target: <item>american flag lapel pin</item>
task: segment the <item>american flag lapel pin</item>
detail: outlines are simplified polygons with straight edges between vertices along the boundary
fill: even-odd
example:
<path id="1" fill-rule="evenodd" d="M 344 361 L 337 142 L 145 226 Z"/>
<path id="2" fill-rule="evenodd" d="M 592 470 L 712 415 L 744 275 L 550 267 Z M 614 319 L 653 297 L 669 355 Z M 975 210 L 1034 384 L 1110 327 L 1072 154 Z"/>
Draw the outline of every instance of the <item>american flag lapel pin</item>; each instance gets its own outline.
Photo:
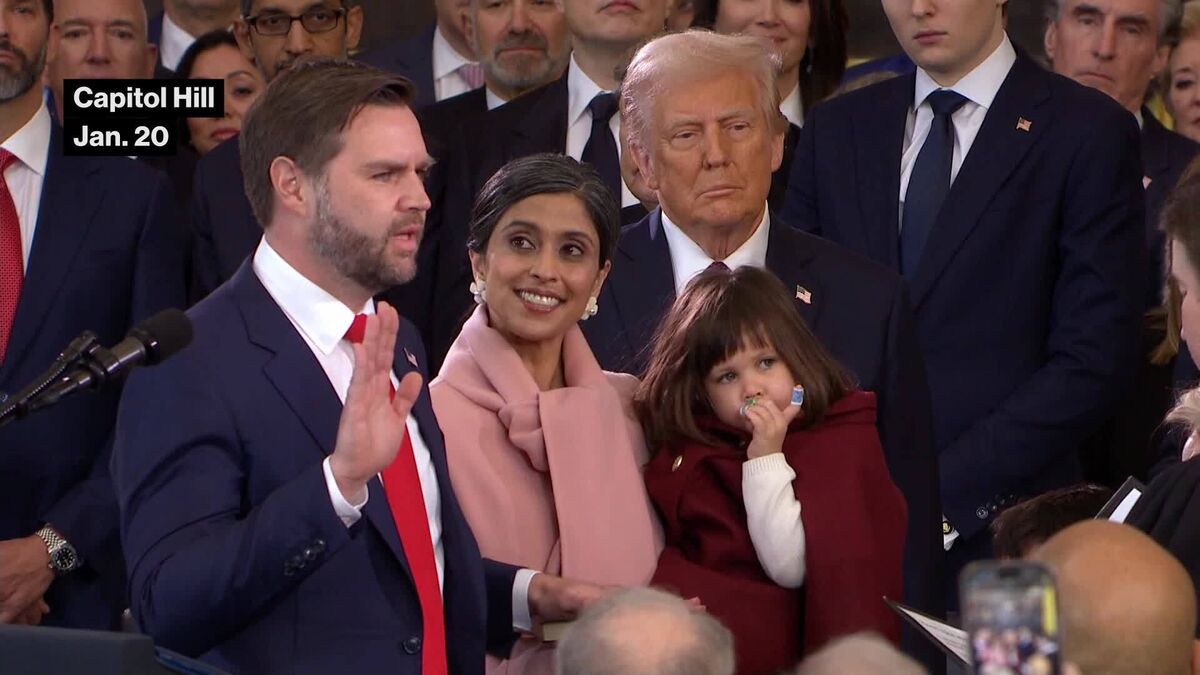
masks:
<path id="1" fill-rule="evenodd" d="M 811 304 L 812 298 L 811 291 L 800 285 L 796 285 L 796 289 L 795 298 L 806 304 Z"/>
<path id="2" fill-rule="evenodd" d="M 1031 130 L 1032 122 L 1024 117 L 1019 117 L 1018 121 L 1016 125 L 1016 129 L 1024 132 L 1028 132 Z"/>
<path id="3" fill-rule="evenodd" d="M 405 349 L 404 352 L 407 360 L 414 368 L 418 368 L 418 364 L 415 356 L 407 349 Z"/>

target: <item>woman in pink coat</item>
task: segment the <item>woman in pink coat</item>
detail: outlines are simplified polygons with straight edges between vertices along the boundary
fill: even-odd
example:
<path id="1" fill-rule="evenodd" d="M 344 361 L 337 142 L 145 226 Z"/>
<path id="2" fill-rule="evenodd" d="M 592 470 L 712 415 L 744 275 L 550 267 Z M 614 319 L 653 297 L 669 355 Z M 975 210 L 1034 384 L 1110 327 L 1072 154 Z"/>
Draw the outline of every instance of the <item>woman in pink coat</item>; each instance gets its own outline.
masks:
<path id="1" fill-rule="evenodd" d="M 576 322 L 595 314 L 597 298 L 608 271 L 618 232 L 618 210 L 609 189 L 592 169 L 562 155 L 534 155 L 509 163 L 487 182 L 476 201 L 468 244 L 477 309 L 468 318 L 431 387 L 432 402 L 443 430 L 454 489 L 485 557 L 601 585 L 641 585 L 649 582 L 662 546 L 661 531 L 645 491 L 641 470 L 649 455 L 630 404 L 637 378 L 601 371 Z M 531 636 L 519 641 L 506 662 L 489 657 L 489 672 L 552 673 L 552 647 Z"/>

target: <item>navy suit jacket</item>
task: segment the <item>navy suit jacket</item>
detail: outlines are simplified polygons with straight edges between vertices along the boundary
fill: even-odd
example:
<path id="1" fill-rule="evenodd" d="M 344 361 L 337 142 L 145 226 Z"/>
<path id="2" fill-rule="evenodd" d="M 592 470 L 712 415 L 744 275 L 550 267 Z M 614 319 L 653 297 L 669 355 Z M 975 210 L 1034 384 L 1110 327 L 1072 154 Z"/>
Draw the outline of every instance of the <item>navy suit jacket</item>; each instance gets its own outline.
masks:
<path id="1" fill-rule="evenodd" d="M 332 509 L 321 463 L 334 449 L 342 403 L 306 343 L 262 285 L 248 260 L 231 281 L 189 311 L 196 338 L 171 360 L 131 377 L 122 400 L 113 459 L 113 475 L 121 510 L 121 533 L 130 576 L 131 606 L 140 626 L 160 645 L 237 673 L 420 672 L 421 613 L 417 595 L 383 488 L 372 478 L 362 520 L 348 529 Z M 445 561 L 444 602 L 450 672 L 483 673 L 485 642 L 500 650 L 512 640 L 511 590 L 516 567 L 484 562 L 451 488 L 440 430 L 425 385 L 413 411 L 435 466 L 440 494 Z M 394 369 L 399 378 L 416 369 L 428 383 L 424 351 L 414 326 L 403 320 L 397 338 Z"/>
<path id="2" fill-rule="evenodd" d="M 183 305 L 182 227 L 167 177 L 138 162 L 124 158 L 64 157 L 60 129 L 54 127 L 32 249 L 6 355 L 0 365 L 0 391 L 12 394 L 36 379 L 70 341 L 86 330 L 94 331 L 102 345 L 110 346 L 121 340 L 131 325 L 167 307 Z M 86 566 L 52 583 L 45 597 L 52 611 L 43 620 L 47 625 L 115 629 L 125 603 L 124 568 L 119 546 L 116 504 L 108 474 L 108 457 L 121 387 L 112 383 L 103 390 L 76 396 L 0 429 L 3 468 L 0 472 L 0 540 L 30 536 L 47 522 L 63 533 L 83 557 Z"/>
<path id="3" fill-rule="evenodd" d="M 1147 109 L 1143 109 L 1142 154 L 1145 178 L 1151 180 L 1146 187 L 1146 232 L 1150 261 L 1147 283 L 1147 308 L 1160 305 L 1165 281 L 1165 238 L 1158 221 L 1159 213 L 1166 199 L 1179 180 L 1184 170 L 1200 150 L 1200 144 L 1165 128 Z"/>
<path id="4" fill-rule="evenodd" d="M 417 89 L 416 108 L 437 102 L 432 65 L 432 53 L 436 23 L 428 27 L 416 36 L 388 41 L 357 56 L 358 60 L 384 70 L 404 76 L 413 82 Z"/>
<path id="5" fill-rule="evenodd" d="M 1079 445 L 1111 415 L 1137 364 L 1145 264 L 1144 209 L 1138 130 L 1133 117 L 1105 95 L 1044 70 L 1020 53 L 997 95 L 947 197 L 910 285 L 933 405 L 934 441 L 939 454 L 943 509 L 965 540 L 983 531 L 1002 506 L 1020 495 L 1032 495 L 1080 480 Z M 812 109 L 800 138 L 784 216 L 789 222 L 897 269 L 899 170 L 906 121 L 912 102 L 915 76 L 909 74 L 828 101 Z"/>
<path id="6" fill-rule="evenodd" d="M 772 215 L 765 266 L 783 281 L 787 288 L 810 293 L 810 303 L 797 299 L 795 305 L 817 338 L 857 380 L 860 387 L 878 394 L 880 434 L 892 478 L 904 495 L 910 511 L 905 558 L 905 601 L 935 614 L 941 611 L 941 514 L 937 491 L 937 464 L 930 436 L 929 398 L 914 323 L 903 285 L 894 273 L 822 239 L 793 230 L 777 217 Z M 654 332 L 676 295 L 670 252 L 662 227 L 660 209 L 655 209 L 644 220 L 623 230 L 609 276 L 599 299 L 599 313 L 581 326 L 600 365 L 605 370 L 643 374 Z"/>
<path id="7" fill-rule="evenodd" d="M 194 303 L 209 294 L 219 285 L 230 278 L 253 251 L 262 235 L 262 229 L 254 215 L 245 193 L 240 159 L 239 138 L 235 137 L 222 143 L 200 158 L 195 166 L 190 207 L 190 215 L 192 234 L 192 279 L 188 297 Z"/>

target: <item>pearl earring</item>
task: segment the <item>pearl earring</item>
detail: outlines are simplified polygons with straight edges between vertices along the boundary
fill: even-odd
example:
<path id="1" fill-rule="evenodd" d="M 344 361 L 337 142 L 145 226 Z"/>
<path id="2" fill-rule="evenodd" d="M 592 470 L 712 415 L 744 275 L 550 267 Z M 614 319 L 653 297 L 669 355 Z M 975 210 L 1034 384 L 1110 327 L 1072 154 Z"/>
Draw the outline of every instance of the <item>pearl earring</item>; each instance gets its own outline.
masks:
<path id="1" fill-rule="evenodd" d="M 598 303 L 596 295 L 589 297 L 587 305 L 581 318 L 581 320 L 585 321 L 596 315 L 598 312 Z"/>
<path id="2" fill-rule="evenodd" d="M 486 300 L 485 294 L 486 290 L 486 283 L 482 278 L 478 278 L 470 284 L 469 290 L 472 294 L 477 305 L 481 305 L 485 304 Z"/>

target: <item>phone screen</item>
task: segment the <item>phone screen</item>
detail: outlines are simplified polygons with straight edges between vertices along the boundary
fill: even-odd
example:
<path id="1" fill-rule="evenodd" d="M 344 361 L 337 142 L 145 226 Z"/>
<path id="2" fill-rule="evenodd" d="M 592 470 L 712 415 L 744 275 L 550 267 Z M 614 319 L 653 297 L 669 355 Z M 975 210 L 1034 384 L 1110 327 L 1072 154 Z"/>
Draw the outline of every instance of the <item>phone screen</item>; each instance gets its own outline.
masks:
<path id="1" fill-rule="evenodd" d="M 1010 562 L 1005 568 L 979 571 L 975 579 L 964 579 L 964 627 L 969 633 L 975 672 L 980 675 L 1054 675 L 1059 673 L 1059 651 L 1056 597 L 1052 579 L 1039 568 L 1026 568 L 1023 564 L 1015 567 Z"/>

